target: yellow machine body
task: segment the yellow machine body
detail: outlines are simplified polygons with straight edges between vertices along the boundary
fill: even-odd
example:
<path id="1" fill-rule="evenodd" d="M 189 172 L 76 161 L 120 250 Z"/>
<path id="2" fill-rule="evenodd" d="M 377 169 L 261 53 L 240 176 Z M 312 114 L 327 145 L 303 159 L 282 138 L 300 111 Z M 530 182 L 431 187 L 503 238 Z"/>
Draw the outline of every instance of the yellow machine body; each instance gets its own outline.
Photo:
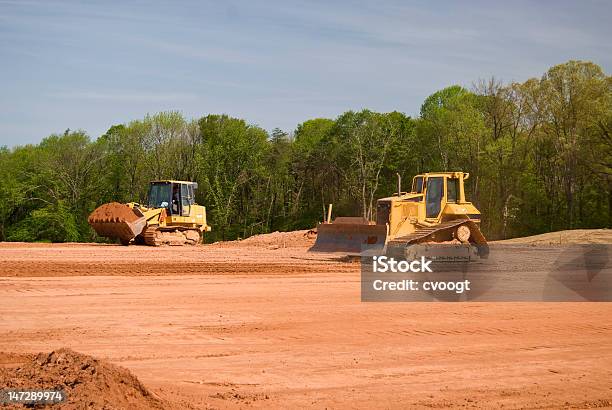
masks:
<path id="1" fill-rule="evenodd" d="M 393 196 L 379 199 L 377 203 L 376 223 L 380 225 L 385 224 L 389 225 L 388 240 L 414 233 L 421 227 L 435 226 L 447 221 L 459 219 L 468 219 L 480 224 L 481 213 L 471 202 L 467 201 L 465 195 L 464 182 L 470 175 L 462 172 L 441 172 L 439 173 L 427 173 L 413 177 L 411 192 L 402 192 Z M 432 192 L 435 188 L 438 192 Z"/>
<path id="2" fill-rule="evenodd" d="M 432 172 L 414 176 L 410 192 L 402 192 L 400 183 L 396 195 L 379 199 L 377 203 L 375 222 L 354 218 L 338 217 L 333 222 L 329 220 L 317 226 L 317 240 L 311 250 L 316 251 L 341 252 L 360 252 L 366 248 L 384 247 L 397 249 L 420 243 L 470 243 L 480 247 L 479 252 L 481 256 L 488 252 L 487 242 L 480 230 L 481 213 L 472 203 L 466 200 L 464 182 L 470 176 L 466 172 Z"/>
<path id="3" fill-rule="evenodd" d="M 97 208 L 90 216 L 88 220 L 91 226 L 100 236 L 119 239 L 121 243 L 126 245 L 132 242 L 156 246 L 164 244 L 172 245 L 195 244 L 200 243 L 204 233 L 211 230 L 206 218 L 206 208 L 195 203 L 194 191 L 197 187 L 197 183 L 188 181 L 166 180 L 150 182 L 148 201 L 146 205 L 134 202 L 125 204 L 113 203 L 104 204 Z"/>

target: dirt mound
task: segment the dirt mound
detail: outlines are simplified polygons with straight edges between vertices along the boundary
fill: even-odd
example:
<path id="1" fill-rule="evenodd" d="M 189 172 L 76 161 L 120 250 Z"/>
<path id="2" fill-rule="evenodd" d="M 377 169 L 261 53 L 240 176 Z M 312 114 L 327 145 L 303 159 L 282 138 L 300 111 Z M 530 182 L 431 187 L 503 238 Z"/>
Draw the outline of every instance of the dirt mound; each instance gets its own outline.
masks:
<path id="1" fill-rule="evenodd" d="M 34 355 L 30 354 L 22 354 L 10 352 L 0 352 L 0 368 L 5 367 L 12 367 L 17 366 L 26 362 L 33 359 Z M 0 382 L 0 388 L 2 386 Z"/>
<path id="2" fill-rule="evenodd" d="M 612 229 L 577 229 L 575 230 L 569 230 L 553 232 L 526 237 L 509 239 L 507 240 L 494 241 L 491 243 L 506 244 L 520 244 L 543 245 L 559 245 L 582 244 L 612 244 Z"/>
<path id="3" fill-rule="evenodd" d="M 165 402 L 155 397 L 141 384 L 139 380 L 126 369 L 114 365 L 105 361 L 75 352 L 69 349 L 61 349 L 48 353 L 40 353 L 34 357 L 28 356 L 23 356 L 23 361 L 15 366 L 15 355 L 10 353 L 0 354 L 0 359 L 4 357 L 4 365 L 0 369 L 0 386 L 7 388 L 62 390 L 66 396 L 66 401 L 53 406 L 54 409 L 80 409 L 84 408 L 95 409 L 120 408 L 141 409 L 160 409 L 169 407 Z"/>
<path id="4" fill-rule="evenodd" d="M 94 210 L 90 215 L 88 219 L 90 222 L 103 221 L 120 221 L 133 222 L 140 218 L 129 206 L 116 202 L 113 202 L 104 204 Z"/>
<path id="5" fill-rule="evenodd" d="M 238 244 L 241 246 L 248 246 L 270 248 L 296 248 L 309 247 L 313 245 L 316 238 L 316 233 L 311 230 L 298 230 L 300 231 L 280 232 L 277 231 L 272 233 L 256 235 L 250 237 L 243 240 L 226 242 L 223 244 Z"/>

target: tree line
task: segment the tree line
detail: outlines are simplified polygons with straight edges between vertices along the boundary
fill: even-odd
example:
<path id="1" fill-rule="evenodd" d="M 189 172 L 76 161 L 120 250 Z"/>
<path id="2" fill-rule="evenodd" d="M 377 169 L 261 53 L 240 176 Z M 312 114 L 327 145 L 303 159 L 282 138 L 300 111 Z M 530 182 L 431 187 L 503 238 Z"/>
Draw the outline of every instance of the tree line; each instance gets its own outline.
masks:
<path id="1" fill-rule="evenodd" d="M 306 120 L 290 133 L 275 128 L 271 133 L 242 119 L 213 114 L 197 119 L 187 119 L 178 112 L 163 112 L 111 128 L 96 140 L 79 130 L 49 136 L 36 145 L 0 148 L 0 171 L 3 177 L 0 187 L 0 241 L 99 241 L 87 223 L 87 215 L 103 202 L 145 201 L 149 181 L 163 178 L 198 181 L 197 202 L 206 206 L 212 230 L 206 241 L 232 239 L 270 231 L 310 228 L 323 219 L 326 205 L 333 202 L 335 215 L 360 215 L 372 219 L 375 215 L 376 199 L 396 193 L 396 172 L 407 182 L 416 174 L 429 171 L 462 170 L 470 173 L 465 193 L 483 213 L 482 231 L 491 239 L 527 235 L 562 229 L 612 227 L 612 78 L 592 62 L 569 61 L 523 83 L 504 83 L 494 78 L 478 81 L 470 90 L 454 85 L 435 92 L 425 100 L 416 119 L 399 112 L 348 111 L 334 119 L 320 118 Z"/>

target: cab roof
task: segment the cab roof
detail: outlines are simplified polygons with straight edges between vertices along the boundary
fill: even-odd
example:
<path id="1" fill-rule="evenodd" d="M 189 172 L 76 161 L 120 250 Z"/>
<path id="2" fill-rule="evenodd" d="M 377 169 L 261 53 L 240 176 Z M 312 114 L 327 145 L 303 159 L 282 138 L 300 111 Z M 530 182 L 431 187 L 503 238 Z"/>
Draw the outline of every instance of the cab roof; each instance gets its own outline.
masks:
<path id="1" fill-rule="evenodd" d="M 151 184 L 156 183 L 166 183 L 185 184 L 190 184 L 197 185 L 197 182 L 188 181 L 172 180 L 155 180 L 157 181 L 152 181 L 150 182 Z"/>
<path id="2" fill-rule="evenodd" d="M 459 175 L 463 175 L 465 176 L 469 175 L 469 173 L 461 171 L 443 171 L 439 172 L 431 172 L 423 173 L 415 175 L 415 177 L 422 176 L 441 176 L 439 175 L 446 176 L 455 177 Z"/>

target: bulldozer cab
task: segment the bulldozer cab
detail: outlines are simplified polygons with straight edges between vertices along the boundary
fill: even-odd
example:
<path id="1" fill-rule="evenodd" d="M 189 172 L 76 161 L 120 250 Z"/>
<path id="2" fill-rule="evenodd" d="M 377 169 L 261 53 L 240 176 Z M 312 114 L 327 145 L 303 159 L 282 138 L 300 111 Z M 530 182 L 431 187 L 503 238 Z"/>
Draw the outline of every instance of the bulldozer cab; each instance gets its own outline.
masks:
<path id="1" fill-rule="evenodd" d="M 410 192 L 401 192 L 389 197 L 379 199 L 377 203 L 376 224 L 389 226 L 388 237 L 395 237 L 408 235 L 415 231 L 420 226 L 433 226 L 449 220 L 458 219 L 480 219 L 479 211 L 470 203 L 465 200 L 464 181 L 470 174 L 462 172 L 432 172 L 417 175 L 413 178 Z"/>
<path id="2" fill-rule="evenodd" d="M 447 204 L 458 204 L 466 202 L 464 190 L 464 180 L 469 177 L 469 173 L 457 172 L 443 172 L 439 173 L 430 173 L 422 175 L 418 175 L 413 178 L 412 190 L 410 194 L 423 194 L 414 199 L 425 202 L 425 220 L 431 222 L 440 219 L 442 212 Z"/>
<path id="3" fill-rule="evenodd" d="M 195 197 L 194 192 L 197 187 L 197 183 L 185 181 L 154 181 L 150 183 L 148 198 L 148 208 L 165 208 L 168 215 L 181 216 L 185 217 L 190 216 L 192 207 L 195 203 Z"/>

